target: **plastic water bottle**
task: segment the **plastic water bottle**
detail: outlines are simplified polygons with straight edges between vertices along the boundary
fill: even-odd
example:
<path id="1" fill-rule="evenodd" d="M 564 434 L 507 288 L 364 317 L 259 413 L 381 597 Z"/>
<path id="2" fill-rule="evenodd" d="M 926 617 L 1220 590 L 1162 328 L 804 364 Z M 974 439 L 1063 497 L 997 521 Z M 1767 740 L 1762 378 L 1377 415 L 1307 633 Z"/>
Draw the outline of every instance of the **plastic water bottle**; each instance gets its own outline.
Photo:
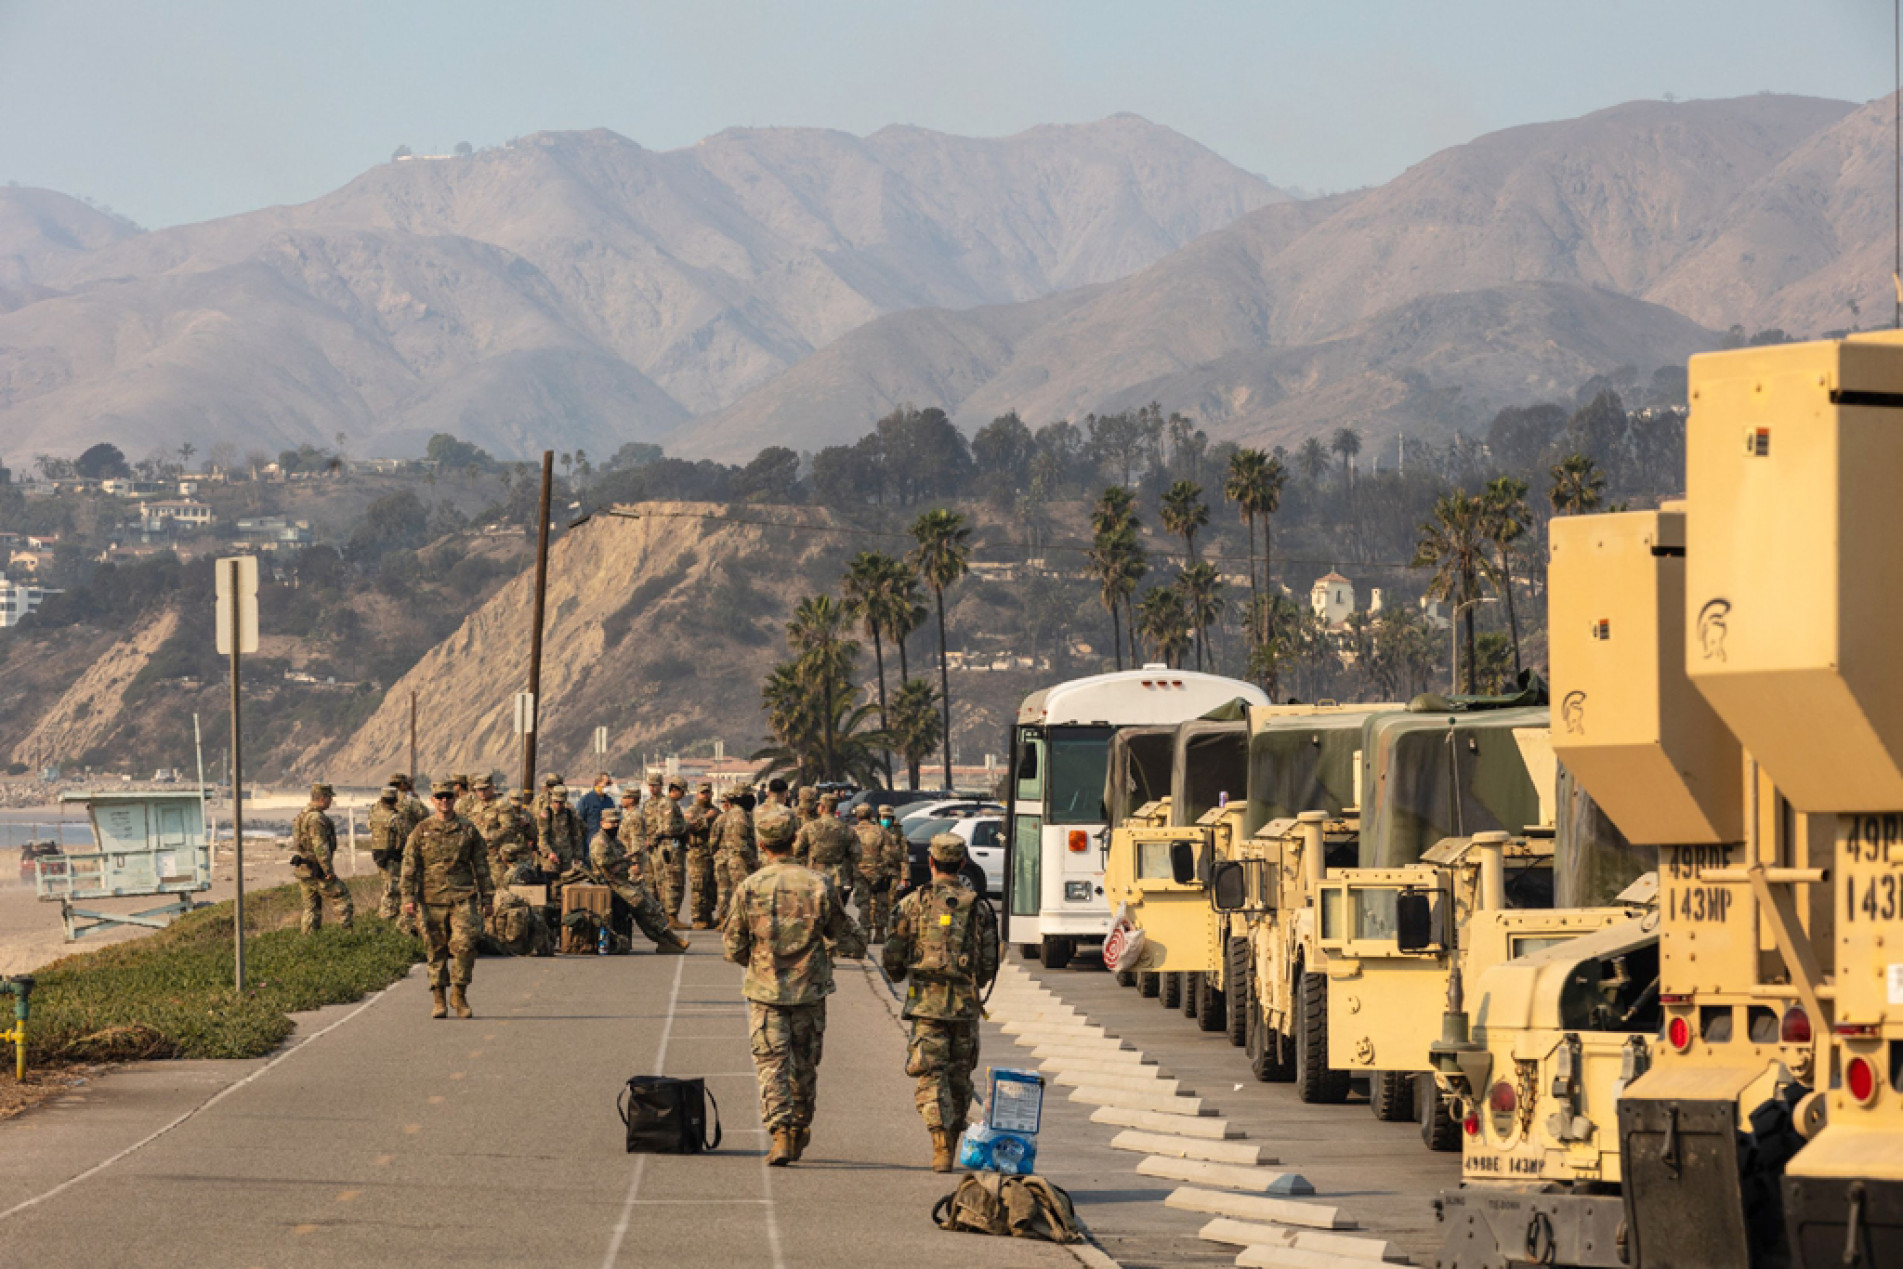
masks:
<path id="1" fill-rule="evenodd" d="M 611 944 L 611 938 L 609 929 L 605 925 L 599 929 L 597 944 L 597 955 L 609 955 Z"/>

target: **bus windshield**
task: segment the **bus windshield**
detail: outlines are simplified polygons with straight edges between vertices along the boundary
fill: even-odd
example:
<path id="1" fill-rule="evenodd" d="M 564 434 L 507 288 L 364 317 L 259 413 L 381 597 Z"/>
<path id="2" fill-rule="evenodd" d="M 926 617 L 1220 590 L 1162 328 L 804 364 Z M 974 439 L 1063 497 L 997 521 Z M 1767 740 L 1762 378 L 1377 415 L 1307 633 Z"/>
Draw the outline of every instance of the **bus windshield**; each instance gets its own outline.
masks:
<path id="1" fill-rule="evenodd" d="M 1047 822 L 1053 824 L 1096 824 L 1105 822 L 1106 810 L 1103 803 L 1111 728 L 1054 728 L 1049 733 L 1047 793 Z"/>

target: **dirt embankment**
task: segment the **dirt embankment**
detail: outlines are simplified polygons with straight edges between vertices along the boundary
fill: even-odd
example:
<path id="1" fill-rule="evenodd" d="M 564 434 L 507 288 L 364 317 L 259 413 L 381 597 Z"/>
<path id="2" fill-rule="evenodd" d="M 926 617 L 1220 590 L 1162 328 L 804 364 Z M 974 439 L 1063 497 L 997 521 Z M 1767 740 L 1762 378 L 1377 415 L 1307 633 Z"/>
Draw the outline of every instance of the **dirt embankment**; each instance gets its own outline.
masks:
<path id="1" fill-rule="evenodd" d="M 177 629 L 179 613 L 168 609 L 151 618 L 129 636 L 111 645 L 59 698 L 12 749 L 9 760 L 37 767 L 71 761 L 96 746 L 118 723 L 123 693 L 157 650 Z"/>

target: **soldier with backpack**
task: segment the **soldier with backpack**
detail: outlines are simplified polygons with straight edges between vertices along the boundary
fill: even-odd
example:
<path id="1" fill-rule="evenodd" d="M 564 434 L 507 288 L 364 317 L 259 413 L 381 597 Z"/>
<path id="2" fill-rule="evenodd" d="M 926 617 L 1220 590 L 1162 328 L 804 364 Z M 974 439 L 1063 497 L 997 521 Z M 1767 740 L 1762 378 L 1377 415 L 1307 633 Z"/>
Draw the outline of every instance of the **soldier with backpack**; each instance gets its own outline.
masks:
<path id="1" fill-rule="evenodd" d="M 973 1095 L 972 1074 L 978 1062 L 982 995 L 997 975 L 1000 958 L 999 932 L 993 912 L 960 878 L 966 859 L 965 842 L 955 835 L 942 833 L 932 837 L 928 849 L 930 881 L 902 899 L 882 955 L 883 970 L 894 983 L 910 981 L 901 1016 L 911 1024 L 906 1073 L 917 1078 L 916 1104 L 933 1141 L 933 1171 L 952 1172 L 957 1139 L 964 1129 Z"/>

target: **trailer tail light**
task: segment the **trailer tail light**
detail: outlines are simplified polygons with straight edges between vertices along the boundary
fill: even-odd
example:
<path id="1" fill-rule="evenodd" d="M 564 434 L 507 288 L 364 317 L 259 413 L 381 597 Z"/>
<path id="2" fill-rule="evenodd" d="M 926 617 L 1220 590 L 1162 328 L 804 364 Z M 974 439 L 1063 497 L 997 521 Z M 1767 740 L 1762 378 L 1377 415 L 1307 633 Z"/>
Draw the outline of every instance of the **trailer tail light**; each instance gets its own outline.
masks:
<path id="1" fill-rule="evenodd" d="M 1512 1114 L 1517 1108 L 1517 1095 L 1512 1085 L 1503 1080 L 1495 1083 L 1489 1093 L 1488 1104 L 1491 1111 L 1500 1115 Z"/>
<path id="2" fill-rule="evenodd" d="M 1478 1115 L 1470 1112 L 1464 1119 L 1462 1126 L 1466 1135 L 1471 1137 L 1478 1136 L 1480 1129 L 1480 1121 Z"/>
<path id="3" fill-rule="evenodd" d="M 1794 1005 L 1785 1012 L 1780 1022 L 1779 1035 L 1780 1042 L 1786 1044 L 1809 1044 L 1813 1038 L 1812 1028 L 1808 1015 L 1802 1007 Z"/>
<path id="4" fill-rule="evenodd" d="M 1670 1018 L 1667 1027 L 1667 1040 L 1674 1050 L 1681 1053 L 1687 1052 L 1691 1046 L 1692 1034 L 1689 1020 L 1681 1015 Z"/>
<path id="5" fill-rule="evenodd" d="M 1867 1057 L 1855 1056 L 1846 1064 L 1844 1075 L 1845 1088 L 1853 1100 L 1861 1105 L 1868 1106 L 1874 1101 L 1877 1090 L 1877 1074 L 1873 1063 Z"/>
<path id="6" fill-rule="evenodd" d="M 1067 848 L 1072 853 L 1086 853 L 1088 840 L 1086 830 L 1074 829 L 1069 831 L 1067 838 Z"/>

